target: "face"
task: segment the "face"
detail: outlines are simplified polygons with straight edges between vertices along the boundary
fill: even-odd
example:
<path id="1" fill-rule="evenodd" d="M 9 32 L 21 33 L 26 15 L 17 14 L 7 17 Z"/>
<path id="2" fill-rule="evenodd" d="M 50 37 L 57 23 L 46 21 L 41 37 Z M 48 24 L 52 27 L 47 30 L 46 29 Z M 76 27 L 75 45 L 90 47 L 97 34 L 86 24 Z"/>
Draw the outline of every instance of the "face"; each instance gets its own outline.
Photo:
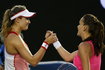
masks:
<path id="1" fill-rule="evenodd" d="M 84 28 L 83 18 L 81 18 L 79 22 L 79 25 L 77 26 L 78 32 L 77 31 L 77 36 L 81 36 L 83 34 Z"/>
<path id="2" fill-rule="evenodd" d="M 30 23 L 30 22 L 29 18 L 21 17 L 19 23 L 21 30 L 27 30 Z"/>

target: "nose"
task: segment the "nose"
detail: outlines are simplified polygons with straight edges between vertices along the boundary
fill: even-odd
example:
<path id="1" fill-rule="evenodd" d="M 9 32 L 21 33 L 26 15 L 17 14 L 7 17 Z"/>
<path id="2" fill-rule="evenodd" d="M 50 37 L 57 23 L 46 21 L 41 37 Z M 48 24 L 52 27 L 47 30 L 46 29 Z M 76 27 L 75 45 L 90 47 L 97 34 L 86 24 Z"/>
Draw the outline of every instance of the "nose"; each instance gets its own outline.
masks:
<path id="1" fill-rule="evenodd" d="M 29 21 L 28 19 L 28 23 L 31 23 L 30 19 Z"/>

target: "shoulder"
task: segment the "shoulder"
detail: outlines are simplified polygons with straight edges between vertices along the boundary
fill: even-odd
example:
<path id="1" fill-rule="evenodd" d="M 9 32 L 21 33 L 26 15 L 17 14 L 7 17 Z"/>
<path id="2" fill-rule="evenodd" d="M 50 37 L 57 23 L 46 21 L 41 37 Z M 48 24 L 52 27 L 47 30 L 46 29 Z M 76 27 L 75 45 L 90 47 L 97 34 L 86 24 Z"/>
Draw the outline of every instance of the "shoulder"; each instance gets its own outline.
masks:
<path id="1" fill-rule="evenodd" d="M 13 33 L 9 34 L 6 38 L 8 40 L 10 40 L 18 38 L 18 35 L 12 34 Z"/>
<path id="2" fill-rule="evenodd" d="M 92 46 L 89 42 L 85 41 L 87 42 L 81 42 L 78 47 L 79 48 L 83 47 L 88 48 L 91 46 Z"/>
<path id="3" fill-rule="evenodd" d="M 18 41 L 20 40 L 18 35 L 13 34 L 9 34 L 7 38 L 6 37 L 5 42 L 9 44 L 9 43 L 11 44 L 20 43 Z"/>
<path id="4" fill-rule="evenodd" d="M 91 47 L 92 45 L 86 41 L 87 42 L 81 42 L 78 47 L 79 52 L 90 53 L 91 51 Z"/>

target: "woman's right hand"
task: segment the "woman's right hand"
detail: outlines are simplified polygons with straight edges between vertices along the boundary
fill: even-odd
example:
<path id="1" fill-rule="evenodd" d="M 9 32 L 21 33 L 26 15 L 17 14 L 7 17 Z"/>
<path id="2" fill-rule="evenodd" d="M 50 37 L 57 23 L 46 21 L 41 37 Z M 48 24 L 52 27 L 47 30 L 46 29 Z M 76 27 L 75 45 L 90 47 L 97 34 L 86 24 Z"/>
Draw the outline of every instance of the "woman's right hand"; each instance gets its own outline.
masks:
<path id="1" fill-rule="evenodd" d="M 51 33 L 48 37 L 46 37 L 45 41 L 49 44 L 51 44 L 57 41 L 58 39 L 55 33 Z"/>
<path id="2" fill-rule="evenodd" d="M 45 36 L 45 38 L 48 38 L 52 33 L 53 35 L 53 31 L 47 30 Z"/>

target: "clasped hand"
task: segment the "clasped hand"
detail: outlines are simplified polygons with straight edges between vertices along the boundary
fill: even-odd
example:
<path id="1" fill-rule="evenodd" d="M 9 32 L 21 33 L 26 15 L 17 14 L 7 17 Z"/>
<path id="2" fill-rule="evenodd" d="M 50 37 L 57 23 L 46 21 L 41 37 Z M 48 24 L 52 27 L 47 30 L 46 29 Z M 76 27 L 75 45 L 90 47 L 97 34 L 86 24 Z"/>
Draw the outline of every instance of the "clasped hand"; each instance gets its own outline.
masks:
<path id="1" fill-rule="evenodd" d="M 53 33 L 53 31 L 48 30 L 45 35 L 45 41 L 49 44 L 51 44 L 57 41 L 58 39 L 56 33 Z"/>

